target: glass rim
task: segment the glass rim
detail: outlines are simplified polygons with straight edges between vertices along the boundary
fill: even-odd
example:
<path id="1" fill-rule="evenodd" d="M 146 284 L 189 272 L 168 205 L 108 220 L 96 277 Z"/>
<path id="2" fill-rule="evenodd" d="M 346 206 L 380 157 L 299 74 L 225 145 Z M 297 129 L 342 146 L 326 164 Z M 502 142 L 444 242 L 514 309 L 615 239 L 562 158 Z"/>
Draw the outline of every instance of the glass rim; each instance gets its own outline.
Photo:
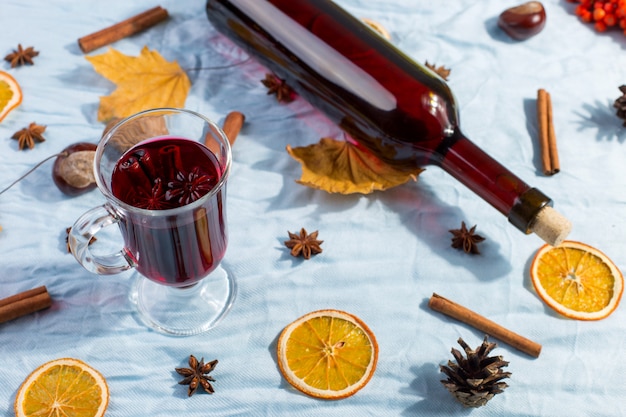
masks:
<path id="1" fill-rule="evenodd" d="M 168 107 L 162 107 L 145 110 L 134 114 L 119 121 L 103 136 L 98 144 L 94 158 L 93 166 L 97 187 L 103 194 L 108 201 L 113 203 L 128 212 L 152 217 L 167 216 L 175 215 L 187 210 L 192 210 L 205 204 L 207 200 L 211 198 L 223 189 L 229 176 L 232 162 L 232 150 L 228 138 L 220 126 L 202 114 L 188 109 Z M 140 208 L 127 203 L 116 197 L 109 188 L 103 184 L 100 174 L 99 163 L 102 158 L 105 146 L 111 137 L 121 125 L 148 114 L 159 112 L 185 114 L 200 118 L 210 126 L 214 132 L 218 134 L 226 149 L 226 164 L 222 168 L 223 172 L 219 180 L 207 194 L 192 202 L 175 208 L 154 210 Z M 205 144 L 200 141 L 189 139 L 195 142 L 208 149 Z M 143 142 L 152 138 L 148 138 L 132 146 Z M 125 150 L 122 155 L 127 152 Z"/>

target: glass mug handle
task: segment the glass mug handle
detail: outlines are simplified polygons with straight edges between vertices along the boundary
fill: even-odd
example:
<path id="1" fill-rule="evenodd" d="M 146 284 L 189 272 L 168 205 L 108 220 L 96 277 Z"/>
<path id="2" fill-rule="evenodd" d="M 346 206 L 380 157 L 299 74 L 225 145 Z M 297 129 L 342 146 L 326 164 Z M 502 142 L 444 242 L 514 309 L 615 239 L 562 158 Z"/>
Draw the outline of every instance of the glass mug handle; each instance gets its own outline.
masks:
<path id="1" fill-rule="evenodd" d="M 90 272 L 102 275 L 107 275 L 116 274 L 128 270 L 134 266 L 128 258 L 123 250 L 109 255 L 96 255 L 92 253 L 89 247 L 90 243 L 96 234 L 102 229 L 117 223 L 120 220 L 108 210 L 106 205 L 102 205 L 91 209 L 78 218 L 68 234 L 68 243 L 71 252 L 82 266 Z"/>

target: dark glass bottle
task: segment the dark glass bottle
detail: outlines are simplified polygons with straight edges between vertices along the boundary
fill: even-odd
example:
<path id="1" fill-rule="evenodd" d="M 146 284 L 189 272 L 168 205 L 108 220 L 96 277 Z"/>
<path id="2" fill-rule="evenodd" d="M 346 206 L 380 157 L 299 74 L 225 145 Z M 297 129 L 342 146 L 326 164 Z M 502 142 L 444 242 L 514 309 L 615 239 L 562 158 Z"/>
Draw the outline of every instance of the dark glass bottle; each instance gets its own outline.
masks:
<path id="1" fill-rule="evenodd" d="M 461 131 L 455 98 L 445 81 L 429 69 L 413 61 L 356 18 L 329 0 L 207 0 L 207 16 L 213 25 L 290 85 L 297 93 L 323 112 L 356 140 L 386 162 L 398 168 L 431 165 L 439 166 L 473 191 L 507 217 L 512 224 L 525 233 L 535 232 L 550 244 L 558 244 L 570 230 L 570 223 L 551 207 L 553 202 L 539 190 L 528 185 L 466 138 Z"/>

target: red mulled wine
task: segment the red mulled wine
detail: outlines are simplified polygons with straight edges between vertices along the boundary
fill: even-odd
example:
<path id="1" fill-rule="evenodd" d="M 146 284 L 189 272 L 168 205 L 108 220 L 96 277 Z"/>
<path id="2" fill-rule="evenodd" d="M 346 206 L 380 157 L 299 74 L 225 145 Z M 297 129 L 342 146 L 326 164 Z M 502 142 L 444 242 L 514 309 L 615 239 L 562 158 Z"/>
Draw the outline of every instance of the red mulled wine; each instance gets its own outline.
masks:
<path id="1" fill-rule="evenodd" d="M 144 210 L 140 211 L 128 210 L 120 224 L 127 254 L 132 260 L 137 270 L 143 275 L 162 284 L 174 286 L 187 286 L 205 277 L 218 265 L 227 247 L 227 239 L 225 215 L 222 206 L 225 196 L 225 184 L 212 194 L 211 192 L 222 179 L 223 171 L 213 153 L 200 143 L 179 137 L 161 137 L 142 142 L 124 153 L 115 166 L 111 179 L 111 191 L 115 197 L 131 206 Z M 180 208 L 198 201 L 203 200 L 198 206 L 185 210 Z M 145 210 L 153 211 L 154 216 L 146 217 Z"/>

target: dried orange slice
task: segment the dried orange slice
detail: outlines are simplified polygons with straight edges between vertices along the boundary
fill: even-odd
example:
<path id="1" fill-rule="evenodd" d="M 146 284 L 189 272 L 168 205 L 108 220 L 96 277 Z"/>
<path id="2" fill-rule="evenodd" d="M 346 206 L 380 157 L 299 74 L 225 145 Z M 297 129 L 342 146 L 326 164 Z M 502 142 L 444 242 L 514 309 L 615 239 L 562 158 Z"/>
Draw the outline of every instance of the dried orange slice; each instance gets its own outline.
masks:
<path id="1" fill-rule="evenodd" d="M 387 31 L 383 25 L 371 19 L 367 18 L 362 18 L 361 20 L 367 25 L 381 36 L 387 40 L 389 41 L 391 40 L 391 36 L 389 32 Z"/>
<path id="2" fill-rule="evenodd" d="M 567 317 L 580 320 L 598 320 L 606 317 L 614 311 L 620 302 L 624 287 L 624 281 L 622 273 L 606 255 L 594 247 L 576 241 L 565 241 L 555 247 L 548 245 L 541 247 L 534 257 L 530 269 L 531 280 L 540 298 L 554 310 Z"/>
<path id="3" fill-rule="evenodd" d="M 367 384 L 375 371 L 378 355 L 378 346 L 374 335 L 364 322 L 354 315 L 338 310 L 328 309 L 311 312 L 301 317 L 285 327 L 278 338 L 277 353 L 279 369 L 286 380 L 295 388 L 304 393 L 314 397 L 328 399 L 340 399 L 353 395 Z"/>
<path id="4" fill-rule="evenodd" d="M 22 99 L 22 93 L 19 85 L 15 79 L 8 73 L 0 71 L 0 121 L 2 121 L 7 114 L 21 103 Z"/>
<path id="5" fill-rule="evenodd" d="M 42 365 L 30 374 L 21 386 L 16 397 L 14 408 L 16 417 L 64 416 L 87 417 L 99 417 L 103 416 L 108 405 L 109 395 L 108 387 L 104 378 L 99 372 L 80 360 L 69 358 L 64 358 L 51 361 Z"/>

